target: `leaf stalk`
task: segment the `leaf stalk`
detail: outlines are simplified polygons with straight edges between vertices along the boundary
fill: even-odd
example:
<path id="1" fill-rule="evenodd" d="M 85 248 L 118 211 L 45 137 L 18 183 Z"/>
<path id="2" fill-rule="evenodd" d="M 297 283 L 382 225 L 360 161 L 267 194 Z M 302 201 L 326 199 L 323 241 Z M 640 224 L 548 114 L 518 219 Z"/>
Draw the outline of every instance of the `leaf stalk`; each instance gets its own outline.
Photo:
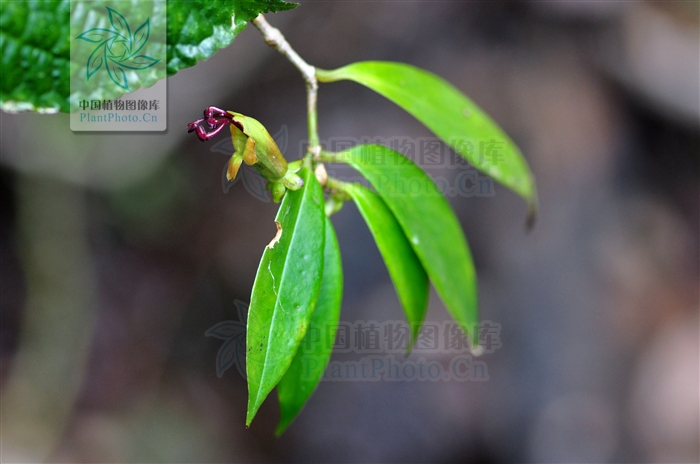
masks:
<path id="1" fill-rule="evenodd" d="M 308 136 L 309 142 L 307 155 L 311 158 L 317 158 L 321 150 L 318 133 L 317 118 L 317 96 L 318 84 L 315 67 L 310 65 L 303 59 L 299 55 L 291 46 L 287 41 L 279 29 L 272 27 L 266 20 L 262 14 L 259 14 L 252 22 L 262 34 L 264 39 L 267 44 L 278 51 L 288 59 L 300 72 L 306 84 L 307 100 Z"/>

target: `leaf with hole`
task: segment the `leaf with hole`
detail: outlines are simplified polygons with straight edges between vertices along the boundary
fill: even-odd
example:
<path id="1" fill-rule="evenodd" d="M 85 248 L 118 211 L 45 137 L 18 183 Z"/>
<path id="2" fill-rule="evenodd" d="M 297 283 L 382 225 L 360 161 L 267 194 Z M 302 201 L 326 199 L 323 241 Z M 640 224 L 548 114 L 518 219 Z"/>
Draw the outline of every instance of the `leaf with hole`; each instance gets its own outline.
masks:
<path id="1" fill-rule="evenodd" d="M 265 249 L 258 269 L 253 288 L 247 324 L 246 365 L 249 393 L 246 424 L 249 425 L 263 401 L 280 380 L 288 368 L 307 329 L 320 289 L 323 265 L 325 233 L 325 221 L 323 195 L 320 185 L 310 169 L 304 168 L 300 173 L 305 185 L 300 190 L 286 192 L 277 215 L 278 234 Z"/>

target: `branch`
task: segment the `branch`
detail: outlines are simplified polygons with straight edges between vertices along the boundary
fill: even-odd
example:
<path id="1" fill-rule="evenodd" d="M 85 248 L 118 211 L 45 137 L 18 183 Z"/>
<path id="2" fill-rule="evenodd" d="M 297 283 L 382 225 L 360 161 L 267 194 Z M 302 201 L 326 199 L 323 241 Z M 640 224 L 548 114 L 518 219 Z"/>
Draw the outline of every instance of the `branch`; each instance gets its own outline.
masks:
<path id="1" fill-rule="evenodd" d="M 261 13 L 252 22 L 256 26 L 263 36 L 266 43 L 277 50 L 283 55 L 299 69 L 306 84 L 309 140 L 308 153 L 317 158 L 321 151 L 319 140 L 317 126 L 317 94 L 318 84 L 315 73 L 315 67 L 305 62 L 291 46 L 279 30 L 273 27 L 267 22 Z"/>

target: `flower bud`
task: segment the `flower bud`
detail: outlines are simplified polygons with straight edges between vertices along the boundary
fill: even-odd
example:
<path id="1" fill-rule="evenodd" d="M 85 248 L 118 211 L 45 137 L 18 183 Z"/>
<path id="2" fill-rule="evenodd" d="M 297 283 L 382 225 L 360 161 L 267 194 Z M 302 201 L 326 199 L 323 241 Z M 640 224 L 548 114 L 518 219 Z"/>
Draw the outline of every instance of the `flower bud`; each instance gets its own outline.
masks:
<path id="1" fill-rule="evenodd" d="M 204 141 L 218 134 L 225 126 L 230 124 L 231 137 L 235 151 L 230 160 L 227 171 L 227 178 L 230 182 L 235 178 L 243 162 L 255 168 L 259 174 L 269 182 L 268 187 L 272 192 L 274 201 L 279 202 L 285 194 L 286 189 L 297 190 L 303 186 L 303 181 L 296 173 L 301 167 L 301 159 L 289 165 L 272 137 L 263 125 L 254 118 L 230 111 L 225 111 L 215 107 L 208 107 L 204 112 L 204 117 L 188 124 L 188 132 L 195 131 L 200 140 Z"/>

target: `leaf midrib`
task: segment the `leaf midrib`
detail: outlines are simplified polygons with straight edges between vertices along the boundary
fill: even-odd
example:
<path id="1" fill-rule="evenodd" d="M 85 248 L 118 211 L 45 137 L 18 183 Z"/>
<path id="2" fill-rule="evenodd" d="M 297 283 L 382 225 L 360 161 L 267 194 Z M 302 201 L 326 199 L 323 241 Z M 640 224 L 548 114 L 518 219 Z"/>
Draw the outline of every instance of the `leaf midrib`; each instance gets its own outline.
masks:
<path id="1" fill-rule="evenodd" d="M 273 313 L 267 333 L 267 340 L 264 359 L 262 372 L 256 393 L 255 402 L 257 404 L 264 382 L 268 376 L 267 362 L 269 358 L 271 343 L 271 333 L 279 314 L 278 307 L 284 309 L 281 302 L 280 294 L 288 274 L 288 267 L 285 258 L 285 263 L 283 267 L 282 274 L 279 280 L 275 294 L 276 298 L 275 306 L 273 310 Z M 299 205 L 298 213 L 296 216 L 292 229 L 294 231 L 299 220 L 305 204 L 309 201 L 313 201 L 310 197 L 312 194 L 310 184 L 304 190 L 302 199 Z M 303 240 L 303 237 L 299 237 L 293 234 L 288 247 L 287 257 L 289 254 L 289 250 L 293 249 L 293 244 L 299 240 Z M 271 275 L 274 282 L 274 275 Z"/>

